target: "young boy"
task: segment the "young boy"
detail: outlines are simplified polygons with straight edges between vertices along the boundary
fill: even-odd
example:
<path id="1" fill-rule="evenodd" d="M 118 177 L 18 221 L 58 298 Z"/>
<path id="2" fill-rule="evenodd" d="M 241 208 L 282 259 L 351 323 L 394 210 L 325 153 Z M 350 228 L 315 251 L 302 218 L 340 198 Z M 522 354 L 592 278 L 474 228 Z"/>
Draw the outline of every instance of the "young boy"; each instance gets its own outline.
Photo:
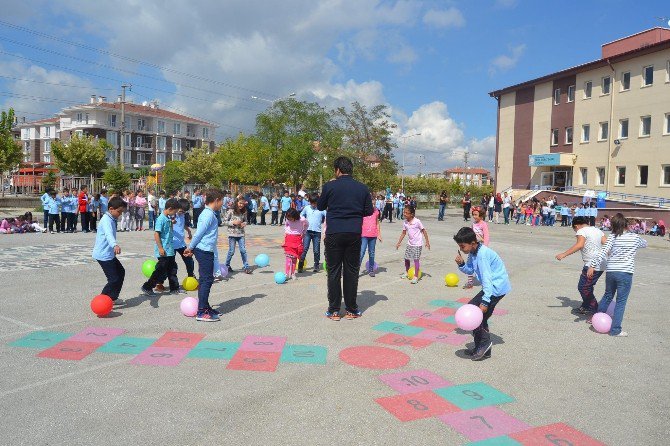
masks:
<path id="1" fill-rule="evenodd" d="M 317 206 L 318 198 L 316 194 L 312 194 L 309 198 L 310 205 L 303 208 L 300 216 L 308 221 L 308 228 L 303 240 L 303 249 L 298 266 L 298 272 L 302 273 L 304 270 L 305 261 L 311 241 L 313 248 L 313 254 L 314 260 L 313 273 L 319 272 L 320 256 L 320 248 L 322 225 L 326 217 L 326 211 L 318 211 Z"/>
<path id="2" fill-rule="evenodd" d="M 153 289 L 157 284 L 161 283 L 167 278 L 169 282 L 170 290 L 170 294 L 177 295 L 185 292 L 180 292 L 177 274 L 177 265 L 175 259 L 175 251 L 173 245 L 173 218 L 180 208 L 179 203 L 176 199 L 170 199 L 166 201 L 164 210 L 157 219 L 154 228 L 155 252 L 158 262 L 152 275 L 144 284 L 141 288 L 143 294 L 149 296 L 155 296 Z"/>
<path id="3" fill-rule="evenodd" d="M 81 216 L 81 220 L 82 232 L 87 233 L 89 232 L 89 225 L 90 215 L 88 211 L 88 207 L 89 199 L 88 190 L 87 186 L 83 186 L 80 191 L 78 197 L 78 209 Z"/>
<path id="4" fill-rule="evenodd" d="M 503 262 L 497 253 L 479 241 L 473 229 L 468 227 L 462 227 L 453 238 L 460 248 L 455 261 L 462 272 L 469 275 L 475 274 L 483 289 L 468 303 L 478 306 L 483 313 L 483 320 L 479 327 L 473 330 L 475 345 L 473 349 L 465 353 L 472 357 L 472 361 L 478 361 L 491 356 L 492 344 L 488 325 L 488 321 L 492 314 L 495 307 L 502 298 L 511 291 L 511 287 L 506 269 Z M 468 255 L 467 262 L 462 258 L 461 251 Z"/>
<path id="5" fill-rule="evenodd" d="M 165 209 L 167 200 L 165 191 L 160 191 L 160 197 L 158 200 L 158 214 L 162 214 Z"/>
<path id="6" fill-rule="evenodd" d="M 284 191 L 284 196 L 282 197 L 280 202 L 281 206 L 281 215 L 279 223 L 280 226 L 284 224 L 285 216 L 289 208 L 291 208 L 292 200 L 289 195 L 289 191 Z"/>
<path id="7" fill-rule="evenodd" d="M 205 207 L 200 214 L 196 232 L 189 246 L 184 252 L 185 257 L 194 254 L 198 262 L 199 271 L 198 306 L 196 321 L 215 322 L 220 320 L 219 313 L 209 305 L 209 296 L 214 278 L 214 254 L 217 249 L 218 235 L 218 224 L 216 212 L 220 212 L 223 202 L 223 193 L 219 190 L 213 189 L 206 192 Z"/>
<path id="8" fill-rule="evenodd" d="M 279 202 L 279 198 L 277 194 L 274 194 L 274 195 L 270 203 L 271 215 L 271 226 L 279 225 L 278 224 L 278 216 Z"/>
<path id="9" fill-rule="evenodd" d="M 125 274 L 125 270 L 121 263 L 116 256 L 122 252 L 116 240 L 116 221 L 120 216 L 127 205 L 120 197 L 115 197 L 108 201 L 108 210 L 101 218 L 97 232 L 94 246 L 92 256 L 100 265 L 107 279 L 107 283 L 101 293 L 110 297 L 116 306 L 124 303 L 118 298 L 124 282 Z"/>
<path id="10" fill-rule="evenodd" d="M 59 226 L 60 232 L 70 232 L 69 216 L 70 210 L 70 202 L 71 198 L 69 193 L 69 189 L 65 188 L 62 191 L 61 200 L 62 202 L 60 218 L 60 224 Z"/>
<path id="11" fill-rule="evenodd" d="M 593 291 L 598 280 L 607 267 L 605 262 L 595 267 L 595 271 L 592 278 L 587 277 L 588 268 L 591 262 L 599 253 L 607 238 L 600 229 L 591 226 L 587 217 L 580 216 L 574 218 L 572 222 L 572 227 L 576 234 L 577 239 L 574 245 L 570 248 L 562 253 L 556 255 L 555 258 L 559 261 L 572 254 L 581 251 L 583 263 L 584 263 L 578 284 L 578 289 L 583 301 L 582 305 L 574 311 L 580 314 L 585 314 L 588 312 L 595 313 L 598 307 L 598 303 Z"/>

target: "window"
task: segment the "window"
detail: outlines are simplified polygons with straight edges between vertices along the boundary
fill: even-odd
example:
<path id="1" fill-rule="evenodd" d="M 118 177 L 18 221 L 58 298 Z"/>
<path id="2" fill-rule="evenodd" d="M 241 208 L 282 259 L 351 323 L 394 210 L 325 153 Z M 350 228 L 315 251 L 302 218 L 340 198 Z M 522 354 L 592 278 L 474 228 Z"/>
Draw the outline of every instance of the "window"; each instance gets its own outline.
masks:
<path id="1" fill-rule="evenodd" d="M 648 184 L 648 166 L 646 165 L 639 165 L 638 168 L 638 186 L 647 186 Z"/>
<path id="2" fill-rule="evenodd" d="M 85 115 L 85 124 L 89 124 L 89 115 L 87 112 Z"/>
<path id="3" fill-rule="evenodd" d="M 670 113 L 666 113 L 665 115 L 665 119 L 664 134 L 668 135 L 669 133 L 670 135 Z"/>
<path id="4" fill-rule="evenodd" d="M 603 141 L 608 139 L 609 137 L 609 123 L 607 122 L 602 122 L 598 125 L 600 126 L 599 137 L 599 141 Z"/>
<path id="5" fill-rule="evenodd" d="M 44 137 L 49 138 L 51 134 L 50 129 L 51 131 L 51 127 L 50 126 L 46 126 L 45 128 L 44 126 Z"/>
<path id="6" fill-rule="evenodd" d="M 588 183 L 588 169 L 586 168 L 580 168 L 580 184 L 583 185 L 587 185 Z"/>
<path id="7" fill-rule="evenodd" d="M 24 141 L 24 151 L 28 152 L 28 150 L 29 152 L 31 148 L 31 144 L 30 141 L 26 141 L 25 143 Z"/>
<path id="8" fill-rule="evenodd" d="M 558 89 L 555 89 L 554 94 L 554 105 L 556 105 L 560 104 L 560 95 L 561 91 L 559 87 Z"/>
<path id="9" fill-rule="evenodd" d="M 205 127 L 203 127 L 202 130 L 202 138 L 205 139 L 209 139 L 209 128 Z"/>
<path id="10" fill-rule="evenodd" d="M 44 141 L 43 152 L 46 153 L 50 153 L 51 151 L 51 141 Z"/>
<path id="11" fill-rule="evenodd" d="M 117 115 L 115 114 L 110 114 L 109 117 L 108 122 L 109 126 L 115 128 L 117 125 Z"/>
<path id="12" fill-rule="evenodd" d="M 621 76 L 621 91 L 625 91 L 630 90 L 630 72 L 623 72 Z"/>
<path id="13" fill-rule="evenodd" d="M 584 143 L 588 143 L 590 140 L 590 126 L 589 124 L 585 124 L 583 125 L 582 126 L 582 134 L 581 141 Z"/>
<path id="14" fill-rule="evenodd" d="M 551 145 L 553 146 L 558 145 L 559 132 L 558 129 L 552 129 L 551 134 Z"/>
<path id="15" fill-rule="evenodd" d="M 598 167 L 596 168 L 597 174 L 597 181 L 596 185 L 602 186 L 605 182 L 605 168 L 603 167 Z"/>
<path id="16" fill-rule="evenodd" d="M 130 118 L 128 117 L 126 117 L 123 124 L 124 129 L 129 130 L 131 129 L 130 120 Z"/>
<path id="17" fill-rule="evenodd" d="M 137 136 L 136 139 L 136 143 L 135 147 L 142 147 L 142 138 L 141 136 Z"/>
<path id="18" fill-rule="evenodd" d="M 584 85 L 584 99 L 590 99 L 592 95 L 592 81 L 586 81 Z"/>
<path id="19" fill-rule="evenodd" d="M 137 164 L 141 166 L 145 166 L 150 164 L 151 162 L 151 154 L 149 153 L 137 153 Z"/>
<path id="20" fill-rule="evenodd" d="M 43 156 L 43 162 L 48 163 L 52 162 L 51 161 L 51 155 L 45 153 Z"/>
<path id="21" fill-rule="evenodd" d="M 664 186 L 670 186 L 670 165 L 663 165 L 662 168 L 662 173 L 661 184 Z"/>
<path id="22" fill-rule="evenodd" d="M 178 135 L 182 134 L 181 133 L 181 127 L 180 123 L 174 123 L 173 126 L 173 134 Z"/>
<path id="23" fill-rule="evenodd" d="M 610 94 L 611 80 L 610 76 L 607 76 L 602 78 L 602 95 L 606 95 Z"/>
<path id="24" fill-rule="evenodd" d="M 157 153 L 156 156 L 156 163 L 159 164 L 164 165 L 166 161 L 166 154 L 164 153 Z"/>
<path id="25" fill-rule="evenodd" d="M 175 161 L 181 161 L 182 158 L 182 154 L 180 153 L 172 153 L 172 160 Z"/>
<path id="26" fill-rule="evenodd" d="M 111 145 L 115 147 L 118 145 L 118 133 L 115 131 L 107 131 L 106 134 L 106 141 Z"/>
<path id="27" fill-rule="evenodd" d="M 83 120 L 83 113 L 79 112 L 77 113 L 76 114 L 76 122 L 82 122 Z"/>
<path id="28" fill-rule="evenodd" d="M 570 85 L 568 88 L 567 98 L 567 102 L 573 102 L 574 100 L 575 94 L 575 87 L 574 85 Z"/>
<path id="29" fill-rule="evenodd" d="M 116 164 L 116 150 L 114 149 L 109 149 L 107 150 L 106 151 L 106 162 L 109 164 Z"/>
<path id="30" fill-rule="evenodd" d="M 573 142 L 573 128 L 571 127 L 566 127 L 565 132 L 565 144 L 572 144 Z"/>
<path id="31" fill-rule="evenodd" d="M 617 166 L 616 169 L 616 173 L 617 173 L 615 181 L 615 185 L 621 186 L 625 185 L 626 170 L 626 166 Z"/>
<path id="32" fill-rule="evenodd" d="M 642 86 L 644 87 L 653 85 L 653 76 L 654 72 L 653 70 L 653 66 L 647 66 L 643 68 L 642 77 Z"/>
<path id="33" fill-rule="evenodd" d="M 180 139 L 176 139 L 176 138 L 172 140 L 172 151 L 175 152 L 181 152 L 182 150 L 182 140 Z"/>
<path id="34" fill-rule="evenodd" d="M 146 126 L 146 122 L 145 119 L 139 118 L 137 121 L 137 130 L 145 130 Z"/>
<path id="35" fill-rule="evenodd" d="M 624 139 L 628 138 L 628 134 L 629 120 L 627 119 L 621 119 L 619 122 L 619 138 Z"/>
<path id="36" fill-rule="evenodd" d="M 165 133 L 165 121 L 158 121 L 157 124 L 157 132 L 160 133 Z"/>
<path id="37" fill-rule="evenodd" d="M 130 165 L 131 163 L 132 152 L 130 150 L 126 150 L 125 149 L 123 159 L 124 157 L 124 164 L 126 164 Z"/>
<path id="38" fill-rule="evenodd" d="M 21 139 L 25 140 L 28 139 L 29 139 L 29 130 L 27 129 L 22 129 L 21 134 Z"/>
<path id="39" fill-rule="evenodd" d="M 78 138 L 83 138 L 84 136 L 84 134 L 82 130 L 77 130 L 76 129 L 75 134 Z"/>
<path id="40" fill-rule="evenodd" d="M 158 136 L 160 137 L 157 137 L 157 150 L 165 150 L 166 148 L 166 137 L 162 136 L 163 137 Z"/>
<path id="41" fill-rule="evenodd" d="M 641 137 L 645 137 L 650 136 L 651 130 L 651 116 L 644 116 L 640 118 L 640 135 Z"/>
<path id="42" fill-rule="evenodd" d="M 131 134 L 128 133 L 124 134 L 124 136 L 125 141 L 124 142 L 124 147 L 131 147 Z"/>

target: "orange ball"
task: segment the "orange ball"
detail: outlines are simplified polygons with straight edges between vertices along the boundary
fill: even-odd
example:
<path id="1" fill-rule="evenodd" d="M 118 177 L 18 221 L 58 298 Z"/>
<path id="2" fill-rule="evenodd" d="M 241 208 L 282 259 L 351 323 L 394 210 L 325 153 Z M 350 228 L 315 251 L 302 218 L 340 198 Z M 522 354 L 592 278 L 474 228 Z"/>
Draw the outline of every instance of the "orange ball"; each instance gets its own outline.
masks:
<path id="1" fill-rule="evenodd" d="M 101 316 L 106 316 L 112 311 L 113 303 L 112 299 L 108 296 L 103 294 L 99 294 L 93 298 L 90 304 L 91 309 L 96 315 Z"/>

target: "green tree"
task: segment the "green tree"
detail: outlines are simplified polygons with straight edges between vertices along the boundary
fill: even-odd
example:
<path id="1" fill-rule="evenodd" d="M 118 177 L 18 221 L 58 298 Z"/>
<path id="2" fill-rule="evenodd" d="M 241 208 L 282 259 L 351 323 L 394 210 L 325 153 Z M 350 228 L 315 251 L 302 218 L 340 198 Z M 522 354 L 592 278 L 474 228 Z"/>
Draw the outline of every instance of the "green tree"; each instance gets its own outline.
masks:
<path id="1" fill-rule="evenodd" d="M 270 164 L 274 151 L 270 145 L 256 136 L 248 136 L 241 134 L 235 139 L 229 139 L 220 145 L 214 156 L 221 168 L 219 177 L 221 182 L 230 181 L 243 184 L 264 184 L 274 179 L 273 173 L 270 169 Z"/>
<path id="2" fill-rule="evenodd" d="M 89 136 L 79 137 L 76 133 L 68 143 L 64 143 L 60 141 L 55 141 L 52 145 L 52 152 L 55 158 L 56 166 L 62 171 L 68 174 L 83 176 L 94 175 L 102 171 L 107 167 L 106 156 L 106 150 L 112 147 L 103 139 L 97 140 Z"/>
<path id="3" fill-rule="evenodd" d="M 163 181 L 162 188 L 169 192 L 176 191 L 181 189 L 185 183 L 185 178 L 184 174 L 182 170 L 182 161 L 168 161 L 162 171 Z"/>
<path id="4" fill-rule="evenodd" d="M 42 177 L 41 181 L 42 189 L 45 190 L 49 188 L 55 188 L 56 186 L 57 177 L 56 173 L 52 170 L 49 170 L 49 171 L 46 175 Z"/>
<path id="5" fill-rule="evenodd" d="M 108 167 L 108 169 L 104 173 L 102 178 L 105 184 L 113 191 L 118 192 L 122 191 L 130 186 L 131 182 L 131 178 L 129 174 L 125 172 L 123 168 L 119 165 Z"/>
<path id="6" fill-rule="evenodd" d="M 2 187 L 2 196 L 4 196 L 5 173 L 19 165 L 23 157 L 21 146 L 18 142 L 14 140 L 12 133 L 12 128 L 14 121 L 14 110 L 10 108 L 8 112 L 2 111 L 0 118 L 0 187 Z"/>
<path id="7" fill-rule="evenodd" d="M 208 154 L 206 150 L 202 148 L 195 148 L 187 156 L 181 165 L 182 172 L 186 181 L 201 184 L 212 184 L 218 178 L 221 168 L 217 160 L 212 154 Z"/>

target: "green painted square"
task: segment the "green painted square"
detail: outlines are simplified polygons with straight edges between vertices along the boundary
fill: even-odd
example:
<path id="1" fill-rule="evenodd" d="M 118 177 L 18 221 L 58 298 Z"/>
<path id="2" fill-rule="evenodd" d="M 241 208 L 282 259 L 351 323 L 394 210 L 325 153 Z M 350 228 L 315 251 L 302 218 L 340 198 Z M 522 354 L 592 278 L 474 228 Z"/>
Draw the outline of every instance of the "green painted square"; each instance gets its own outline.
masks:
<path id="1" fill-rule="evenodd" d="M 522 444 L 508 436 L 499 436 L 501 437 L 496 437 L 474 442 L 467 443 L 465 446 L 521 446 Z"/>
<path id="2" fill-rule="evenodd" d="M 100 347 L 97 351 L 103 353 L 123 354 L 132 355 L 138 355 L 154 343 L 157 339 L 118 336 Z"/>
<path id="3" fill-rule="evenodd" d="M 442 320 L 443 322 L 447 323 L 456 324 L 455 318 L 456 317 L 452 315 Z"/>
<path id="4" fill-rule="evenodd" d="M 387 321 L 384 321 L 372 327 L 374 330 L 404 335 L 405 336 L 412 336 L 416 335 L 420 333 L 425 330 L 423 328 L 406 325 L 404 324 Z"/>
<path id="5" fill-rule="evenodd" d="M 233 357 L 239 348 L 241 342 L 226 342 L 204 341 L 200 341 L 189 353 L 186 358 L 216 359 L 229 360 Z"/>
<path id="6" fill-rule="evenodd" d="M 326 365 L 327 348 L 322 346 L 308 345 L 285 345 L 280 358 L 280 362 L 303 363 L 319 364 Z"/>
<path id="7" fill-rule="evenodd" d="M 71 333 L 56 332 L 40 331 L 35 331 L 9 344 L 12 347 L 19 347 L 41 349 L 47 349 L 74 335 Z"/>
<path id="8" fill-rule="evenodd" d="M 464 304 L 460 302 L 447 300 L 439 299 L 428 302 L 430 306 L 434 306 L 441 307 L 459 308 Z"/>
<path id="9" fill-rule="evenodd" d="M 452 386 L 434 390 L 435 393 L 463 410 L 468 410 L 483 407 L 503 404 L 515 401 L 515 399 L 482 382 Z"/>

